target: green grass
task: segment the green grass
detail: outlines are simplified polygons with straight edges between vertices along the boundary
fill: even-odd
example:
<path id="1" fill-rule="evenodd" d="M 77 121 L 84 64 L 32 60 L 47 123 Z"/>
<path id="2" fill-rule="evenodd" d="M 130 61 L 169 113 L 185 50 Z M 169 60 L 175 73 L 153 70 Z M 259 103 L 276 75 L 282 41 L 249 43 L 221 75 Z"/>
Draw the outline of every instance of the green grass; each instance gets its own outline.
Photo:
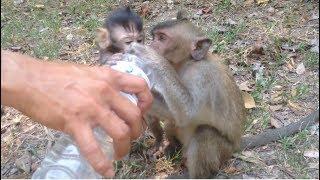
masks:
<path id="1" fill-rule="evenodd" d="M 287 137 L 285 137 L 279 141 L 281 143 L 282 151 L 279 151 L 279 160 L 287 163 L 293 171 L 298 177 L 296 178 L 310 178 L 308 175 L 308 166 L 305 161 L 305 159 L 303 153 L 305 149 L 307 149 L 310 144 L 308 144 L 308 139 L 309 134 L 308 130 L 302 130 L 302 131 L 298 133 L 293 136 Z M 296 150 L 299 149 L 299 151 Z"/>
<path id="2" fill-rule="evenodd" d="M 313 69 L 319 69 L 319 54 L 315 53 L 316 52 L 306 51 L 304 54 L 304 59 L 307 67 Z"/>
<path id="3" fill-rule="evenodd" d="M 305 98 L 310 91 L 310 89 L 309 85 L 305 84 L 301 83 L 303 84 L 299 84 L 295 89 L 296 93 L 295 91 L 295 94 L 291 95 L 290 99 L 295 100 L 297 100 Z"/>
<path id="4" fill-rule="evenodd" d="M 257 76 L 255 84 L 255 88 L 251 95 L 252 95 L 253 99 L 254 97 L 255 102 L 261 102 L 263 98 L 263 94 L 267 91 L 271 89 L 273 85 L 276 81 L 275 77 L 272 76 L 264 77 L 262 73 L 258 72 L 257 73 L 256 77 Z"/>
<path id="5" fill-rule="evenodd" d="M 84 34 L 80 34 L 86 38 L 93 42 L 96 27 L 101 26 L 103 17 L 110 9 L 110 0 L 78 1 L 71 1 L 67 3 L 67 6 L 62 6 L 60 1 L 40 1 L 32 0 L 16 6 L 11 0 L 3 0 L 1 3 L 1 21 L 5 24 L 2 28 L 1 33 L 1 48 L 4 49 L 14 46 L 21 46 L 24 51 L 39 58 L 47 57 L 51 59 L 58 57 L 61 50 L 66 43 L 65 36 L 60 30 L 64 27 L 62 22 L 72 18 L 73 26 L 84 30 Z M 40 4 L 44 5 L 44 8 L 36 8 Z"/>
<path id="6" fill-rule="evenodd" d="M 231 0 L 219 0 L 219 2 L 216 8 L 216 12 L 220 13 L 222 12 L 230 9 L 232 5 Z"/>
<path id="7" fill-rule="evenodd" d="M 247 119 L 245 126 L 245 132 L 248 133 L 252 132 L 256 130 L 257 129 L 253 127 L 256 125 L 257 125 L 263 129 L 264 129 L 268 128 L 270 121 L 270 117 L 271 117 L 270 113 L 267 109 L 266 107 L 258 107 L 252 110 L 251 111 Z"/>
<path id="8" fill-rule="evenodd" d="M 208 36 L 212 41 L 215 48 L 214 51 L 216 51 L 218 53 L 223 53 L 226 51 L 226 47 L 234 43 L 239 37 L 239 33 L 243 32 L 245 25 L 246 24 L 242 23 L 234 27 L 226 27 L 227 29 L 227 31 L 222 34 L 215 28 L 212 31 L 208 32 Z"/>

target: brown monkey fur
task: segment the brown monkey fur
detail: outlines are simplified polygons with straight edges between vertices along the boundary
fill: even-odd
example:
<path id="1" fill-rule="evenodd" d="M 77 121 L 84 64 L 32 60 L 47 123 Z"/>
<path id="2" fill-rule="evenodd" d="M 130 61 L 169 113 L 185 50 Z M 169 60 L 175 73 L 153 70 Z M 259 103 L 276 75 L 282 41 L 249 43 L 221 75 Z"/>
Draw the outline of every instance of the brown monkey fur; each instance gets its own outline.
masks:
<path id="1" fill-rule="evenodd" d="M 189 173 L 192 178 L 205 178 L 210 176 L 218 171 L 220 166 L 231 157 L 233 152 L 239 149 L 241 137 L 243 133 L 243 127 L 246 115 L 243 102 L 240 91 L 235 82 L 227 67 L 207 54 L 212 41 L 207 38 L 194 26 L 184 18 L 178 16 L 177 20 L 168 21 L 157 25 L 152 31 L 153 39 L 151 46 L 152 48 L 132 42 L 129 52 L 142 58 L 154 71 L 156 79 L 154 81 L 155 85 L 152 90 L 154 95 L 154 102 L 150 112 L 150 117 L 155 117 L 149 123 L 153 132 L 158 139 L 161 138 L 162 131 L 158 119 L 165 119 L 165 123 L 169 125 L 165 127 L 165 133 L 169 141 L 174 144 L 176 139 L 182 143 L 184 155 L 187 160 L 187 165 Z"/>

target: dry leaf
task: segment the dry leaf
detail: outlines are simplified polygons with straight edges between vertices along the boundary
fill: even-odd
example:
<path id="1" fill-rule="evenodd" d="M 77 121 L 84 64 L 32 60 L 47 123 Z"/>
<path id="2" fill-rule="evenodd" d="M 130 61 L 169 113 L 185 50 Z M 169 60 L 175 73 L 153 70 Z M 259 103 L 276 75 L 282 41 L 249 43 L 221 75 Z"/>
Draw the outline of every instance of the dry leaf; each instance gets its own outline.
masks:
<path id="1" fill-rule="evenodd" d="M 300 75 L 304 73 L 305 71 L 305 67 L 303 63 L 301 63 L 297 66 L 296 71 L 296 73 Z"/>
<path id="2" fill-rule="evenodd" d="M 251 58 L 255 58 L 259 57 L 263 55 L 265 55 L 263 47 L 259 44 L 257 44 L 247 50 L 247 53 L 248 51 L 247 57 Z"/>
<path id="3" fill-rule="evenodd" d="M 42 4 L 37 4 L 36 3 L 35 8 L 44 9 L 45 6 Z"/>
<path id="4" fill-rule="evenodd" d="M 297 88 L 291 90 L 291 96 L 295 97 L 297 94 L 297 90 L 295 89 Z"/>
<path id="5" fill-rule="evenodd" d="M 283 102 L 282 93 L 282 91 L 279 91 L 271 95 L 271 103 L 274 104 L 279 104 Z"/>
<path id="6" fill-rule="evenodd" d="M 274 88 L 276 90 L 280 90 L 284 87 L 280 85 L 279 85 L 275 85 Z"/>
<path id="7" fill-rule="evenodd" d="M 288 104 L 290 108 L 292 108 L 296 110 L 301 110 L 302 108 L 296 103 L 292 102 L 289 100 L 288 99 Z"/>
<path id="8" fill-rule="evenodd" d="M 245 91 L 250 92 L 254 90 L 250 88 L 248 86 L 248 81 L 244 81 L 246 82 L 242 82 L 242 83 L 238 85 L 240 90 L 241 90 Z"/>
<path id="9" fill-rule="evenodd" d="M 224 169 L 224 171 L 225 173 L 230 174 L 234 174 L 240 171 L 241 170 L 233 166 L 231 166 Z"/>
<path id="10" fill-rule="evenodd" d="M 254 3 L 254 0 L 246 0 L 244 3 L 247 5 Z"/>
<path id="11" fill-rule="evenodd" d="M 264 4 L 269 2 L 269 0 L 256 0 L 257 4 L 258 4 L 261 5 L 259 4 Z"/>
<path id="12" fill-rule="evenodd" d="M 249 93 L 242 91 L 240 92 L 242 92 L 242 96 L 244 100 L 245 108 L 249 109 L 252 108 L 256 107 L 255 102 L 253 98 Z"/>
<path id="13" fill-rule="evenodd" d="M 202 9 L 203 13 L 206 14 L 211 14 L 212 12 L 212 8 L 208 7 L 206 7 Z"/>
<path id="14" fill-rule="evenodd" d="M 247 156 L 242 153 L 243 154 L 235 153 L 234 152 L 233 156 L 242 160 L 248 162 L 256 164 L 264 165 L 263 161 L 259 159 L 260 158 L 254 155 Z"/>
<path id="15" fill-rule="evenodd" d="M 144 1 L 146 2 L 142 3 L 139 13 L 142 17 L 148 17 L 146 16 L 150 15 L 151 11 L 150 13 L 149 2 L 150 1 Z"/>
<path id="16" fill-rule="evenodd" d="M 291 71 L 295 68 L 289 63 L 287 63 L 287 68 L 288 66 L 289 71 Z"/>
<path id="17" fill-rule="evenodd" d="M 306 157 L 315 158 L 319 158 L 319 151 L 317 150 L 307 150 L 304 152 L 304 156 Z"/>
<path id="18" fill-rule="evenodd" d="M 279 128 L 283 126 L 283 125 L 278 119 L 271 117 L 270 119 L 270 123 L 272 127 Z"/>

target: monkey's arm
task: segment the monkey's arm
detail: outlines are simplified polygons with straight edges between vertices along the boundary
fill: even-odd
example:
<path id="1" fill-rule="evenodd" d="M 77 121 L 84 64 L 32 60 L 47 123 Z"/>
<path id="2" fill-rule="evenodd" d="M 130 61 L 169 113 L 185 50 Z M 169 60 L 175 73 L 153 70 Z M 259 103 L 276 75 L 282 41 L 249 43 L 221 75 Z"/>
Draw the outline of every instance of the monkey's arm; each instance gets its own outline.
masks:
<path id="1" fill-rule="evenodd" d="M 289 125 L 276 129 L 270 129 L 265 131 L 260 134 L 254 136 L 246 137 L 242 138 L 241 146 L 240 148 L 241 150 L 245 149 L 249 149 L 263 145 L 265 145 L 269 143 L 291 135 L 296 133 L 301 130 L 312 125 L 313 124 L 317 121 L 319 121 L 319 109 L 314 112 L 307 116 L 307 117 L 303 118 L 297 122 L 289 124 Z"/>
<path id="2" fill-rule="evenodd" d="M 154 70 L 157 75 L 157 79 L 155 82 L 155 90 L 161 94 L 164 100 L 164 101 L 173 117 L 177 122 L 178 120 L 178 125 L 184 125 L 184 123 L 188 123 L 196 114 L 199 110 L 201 98 L 199 95 L 202 95 L 206 92 L 201 92 L 204 88 L 200 87 L 206 83 L 202 83 L 201 80 L 194 81 L 193 73 L 189 71 L 190 75 L 188 81 L 183 83 L 183 79 L 179 77 L 179 76 L 169 62 L 164 59 L 162 63 L 158 64 L 154 64 Z M 192 82 L 193 85 L 188 86 L 188 82 Z M 196 87 L 199 89 L 195 90 L 192 88 Z"/>
<path id="3" fill-rule="evenodd" d="M 202 94 L 205 94 L 204 90 L 209 88 L 202 87 L 207 84 L 204 79 L 197 77 L 202 75 L 201 72 L 196 72 L 196 68 L 190 69 L 192 68 L 187 69 L 188 75 L 188 79 L 184 81 L 183 77 L 181 78 L 170 63 L 166 59 L 161 56 L 155 51 L 149 47 L 144 46 L 137 44 L 132 44 L 130 48 L 129 52 L 143 59 L 146 64 L 154 71 L 154 75 L 155 91 L 161 94 L 171 114 L 176 121 L 178 125 L 183 125 L 189 122 L 188 120 L 192 119 L 196 114 L 200 107 L 201 97 L 206 97 Z"/>

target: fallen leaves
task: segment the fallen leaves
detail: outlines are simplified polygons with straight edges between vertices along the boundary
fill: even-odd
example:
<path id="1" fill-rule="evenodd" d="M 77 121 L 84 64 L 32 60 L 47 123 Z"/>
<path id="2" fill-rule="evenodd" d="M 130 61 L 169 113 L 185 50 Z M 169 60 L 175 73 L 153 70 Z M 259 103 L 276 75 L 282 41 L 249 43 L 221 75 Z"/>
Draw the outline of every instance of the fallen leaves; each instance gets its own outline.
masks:
<path id="1" fill-rule="evenodd" d="M 254 164 L 263 165 L 265 164 L 257 155 L 250 151 L 244 151 L 242 152 L 240 153 L 242 154 L 238 153 L 234 153 L 233 156 L 247 162 L 253 163 Z"/>
<path id="2" fill-rule="evenodd" d="M 253 89 L 249 87 L 249 83 L 250 82 L 246 81 L 244 82 L 243 82 L 240 84 L 238 86 L 240 90 L 249 92 L 253 91 Z"/>
<path id="3" fill-rule="evenodd" d="M 226 173 L 229 174 L 235 174 L 241 171 L 241 169 L 239 169 L 233 166 L 230 166 L 222 170 Z"/>
<path id="4" fill-rule="evenodd" d="M 250 109 L 256 107 L 256 106 L 255 102 L 253 98 L 249 93 L 242 91 L 242 95 L 244 102 L 245 108 Z"/>
<path id="5" fill-rule="evenodd" d="M 147 17 L 151 14 L 151 10 L 149 5 L 149 1 L 146 1 L 142 3 L 139 11 L 139 15 L 143 17 Z"/>
<path id="6" fill-rule="evenodd" d="M 273 105 L 269 106 L 269 109 L 274 112 L 275 111 L 277 111 L 283 108 L 283 105 Z"/>
<path id="7" fill-rule="evenodd" d="M 42 4 L 36 4 L 34 7 L 38 9 L 44 9 L 46 7 Z"/>
<path id="8" fill-rule="evenodd" d="M 270 120 L 270 124 L 272 127 L 279 128 L 283 126 L 283 123 L 279 120 L 273 117 L 271 117 Z"/>
<path id="9" fill-rule="evenodd" d="M 256 0 L 256 2 L 258 5 L 263 4 L 265 4 L 269 2 L 269 0 Z"/>
<path id="10" fill-rule="evenodd" d="M 295 110 L 299 110 L 297 111 L 302 110 L 301 106 L 300 106 L 296 103 L 295 103 L 290 100 L 288 100 L 288 105 L 291 109 Z"/>
<path id="11" fill-rule="evenodd" d="M 247 50 L 248 54 L 247 52 L 247 57 L 252 58 L 256 58 L 260 56 L 265 55 L 264 50 L 265 49 L 261 46 L 263 45 L 257 44 Z"/>

